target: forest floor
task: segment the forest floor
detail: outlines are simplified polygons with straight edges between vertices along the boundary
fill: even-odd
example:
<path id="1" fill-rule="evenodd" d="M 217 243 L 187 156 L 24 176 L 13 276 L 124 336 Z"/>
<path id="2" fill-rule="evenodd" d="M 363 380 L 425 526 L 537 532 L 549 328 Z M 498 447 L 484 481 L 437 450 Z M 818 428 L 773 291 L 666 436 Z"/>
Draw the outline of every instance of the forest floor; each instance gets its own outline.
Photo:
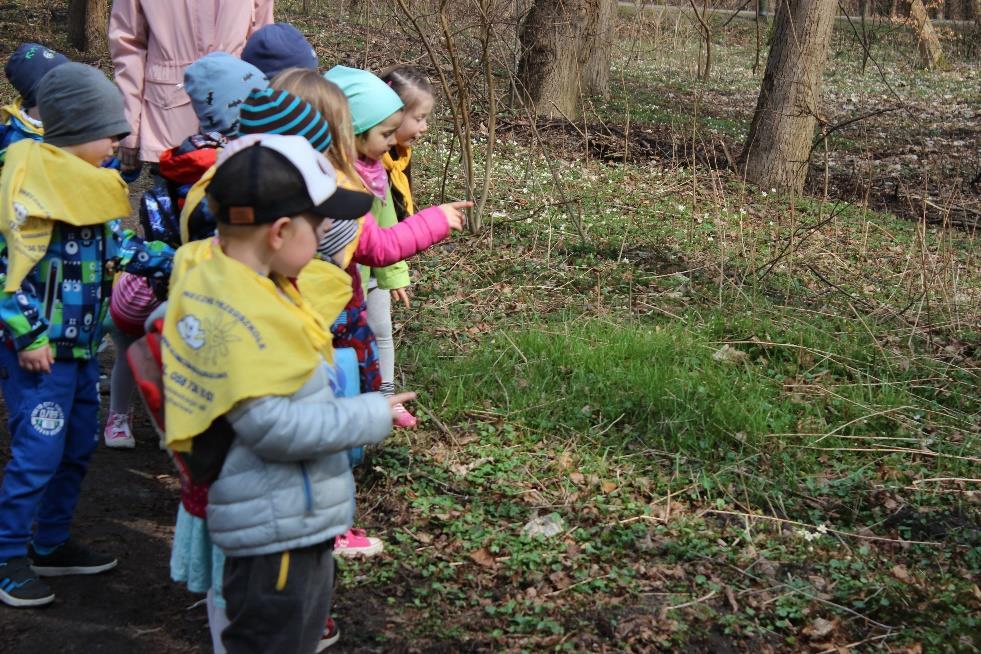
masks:
<path id="1" fill-rule="evenodd" d="M 736 155 L 756 102 L 755 33 L 741 21 L 719 30 L 714 72 L 707 83 L 696 82 L 697 39 L 684 19 L 656 14 L 622 23 L 610 98 L 587 103 L 585 123 L 539 125 L 544 148 L 521 116 L 501 115 L 485 228 L 416 257 L 413 308 L 396 312 L 400 385 L 420 391 L 420 430 L 395 434 L 359 469 L 359 525 L 387 541 L 384 556 L 342 565 L 335 614 L 342 631 L 340 652 L 580 651 L 801 652 L 973 652 L 981 648 L 980 365 L 981 261 L 973 221 L 979 206 L 978 42 L 949 32 L 947 69 L 918 71 L 904 33 L 882 27 L 863 76 L 860 47 L 846 26 L 838 30 L 826 76 L 827 125 L 881 112 L 836 130 L 815 159 L 807 196 L 790 198 L 745 185 L 723 162 Z M 59 602 L 42 612 L 3 611 L 0 633 L 5 652 L 206 652 L 205 608 L 167 577 L 167 558 L 176 498 L 176 478 L 143 422 L 135 452 L 97 451 L 79 509 L 78 535 L 124 558 L 119 569 L 103 577 L 58 581 Z M 281 16 L 301 24 L 327 65 L 349 63 L 379 67 L 399 55 L 382 47 L 405 38 L 345 19 L 299 17 L 283 2 Z M 414 160 L 419 205 L 438 202 L 451 139 L 448 117 L 440 113 Z M 0 52 L 29 35 L 62 33 L 63 2 L 25 15 L 11 2 L 0 4 Z M 464 194 L 452 171 L 444 189 L 449 198 Z M 479 170 L 487 143 L 476 140 Z"/>

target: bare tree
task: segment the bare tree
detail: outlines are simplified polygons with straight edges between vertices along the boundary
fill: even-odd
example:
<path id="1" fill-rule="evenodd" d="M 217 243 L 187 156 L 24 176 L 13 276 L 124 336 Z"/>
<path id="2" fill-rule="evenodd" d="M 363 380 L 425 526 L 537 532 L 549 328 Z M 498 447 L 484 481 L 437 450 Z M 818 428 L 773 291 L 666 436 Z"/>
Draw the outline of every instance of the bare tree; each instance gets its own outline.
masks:
<path id="1" fill-rule="evenodd" d="M 68 37 L 72 46 L 81 51 L 90 51 L 104 46 L 107 42 L 107 37 L 109 17 L 109 4 L 107 0 L 70 0 L 68 18 Z"/>
<path id="2" fill-rule="evenodd" d="M 518 68 L 518 77 L 525 100 L 539 115 L 551 117 L 564 116 L 570 118 L 578 114 L 581 94 L 584 87 L 583 72 L 592 55 L 599 21 L 601 0 L 535 0 L 522 27 L 520 37 L 522 52 Z"/>
<path id="3" fill-rule="evenodd" d="M 607 95 L 609 88 L 612 51 L 615 40 L 618 6 L 618 0 L 600 0 L 598 17 L 591 50 L 591 55 L 585 65 L 583 76 L 585 90 L 589 93 L 595 95 Z"/>
<path id="4" fill-rule="evenodd" d="M 742 156 L 742 161 L 747 179 L 767 188 L 772 187 L 791 192 L 800 192 L 804 185 L 817 117 L 824 69 L 836 14 L 836 3 L 825 0 L 782 0 L 777 4 L 772 42 L 758 102 Z"/>
<path id="5" fill-rule="evenodd" d="M 929 68 L 934 68 L 941 63 L 943 56 L 939 40 L 930 20 L 922 0 L 912 0 L 910 7 L 910 19 L 918 38 L 919 50 L 922 63 Z"/>

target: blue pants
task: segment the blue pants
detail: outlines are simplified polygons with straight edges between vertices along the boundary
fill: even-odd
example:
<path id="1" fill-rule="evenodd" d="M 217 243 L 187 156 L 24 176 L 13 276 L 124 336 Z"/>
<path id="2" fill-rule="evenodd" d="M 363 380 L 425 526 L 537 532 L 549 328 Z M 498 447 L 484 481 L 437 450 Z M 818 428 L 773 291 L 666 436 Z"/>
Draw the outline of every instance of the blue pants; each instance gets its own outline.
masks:
<path id="1" fill-rule="evenodd" d="M 0 561 L 25 556 L 35 521 L 34 544 L 44 548 L 57 546 L 68 539 L 70 526 L 90 457 L 98 443 L 99 369 L 97 360 L 55 361 L 50 374 L 27 372 L 18 366 L 17 353 L 0 343 L 0 380 L 9 415 L 8 422 L 11 441 L 11 457 L 6 467 L 0 488 Z"/>

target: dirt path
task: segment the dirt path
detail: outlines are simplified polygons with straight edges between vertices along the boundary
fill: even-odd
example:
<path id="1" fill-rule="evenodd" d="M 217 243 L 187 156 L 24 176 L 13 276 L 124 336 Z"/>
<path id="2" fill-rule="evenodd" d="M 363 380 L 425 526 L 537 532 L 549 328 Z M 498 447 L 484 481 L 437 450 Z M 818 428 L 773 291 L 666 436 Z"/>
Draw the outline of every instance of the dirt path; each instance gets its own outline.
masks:
<path id="1" fill-rule="evenodd" d="M 53 605 L 38 610 L 12 609 L 0 604 L 0 651 L 4 654 L 76 653 L 83 654 L 206 654 L 211 651 L 205 606 L 192 606 L 204 597 L 187 592 L 185 588 L 169 579 L 170 547 L 180 488 L 168 456 L 158 448 L 156 434 L 138 409 L 136 420 L 137 449 L 129 451 L 113 451 L 99 445 L 84 484 L 72 534 L 93 548 L 119 556 L 119 567 L 105 575 L 56 578 L 50 581 L 58 597 Z M 392 609 L 372 593 L 359 590 L 339 593 L 334 610 L 342 631 L 342 640 L 328 651 L 332 653 L 403 652 L 408 648 L 395 632 L 380 650 L 375 637 L 386 631 Z M 6 424 L 6 406 L 0 401 L 0 471 L 9 459 L 9 437 Z M 107 353 L 102 369 L 108 371 L 112 353 Z M 107 396 L 103 396 L 103 412 L 105 416 Z"/>

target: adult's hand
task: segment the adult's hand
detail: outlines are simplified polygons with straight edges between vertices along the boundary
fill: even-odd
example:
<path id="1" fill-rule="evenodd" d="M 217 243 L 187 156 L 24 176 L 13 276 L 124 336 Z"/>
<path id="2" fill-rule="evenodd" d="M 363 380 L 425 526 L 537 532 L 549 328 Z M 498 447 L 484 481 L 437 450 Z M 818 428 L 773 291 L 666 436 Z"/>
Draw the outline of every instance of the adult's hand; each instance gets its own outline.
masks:
<path id="1" fill-rule="evenodd" d="M 139 148 L 121 147 L 118 148 L 118 155 L 120 162 L 121 172 L 132 172 L 141 168 L 142 164 L 139 154 Z"/>

